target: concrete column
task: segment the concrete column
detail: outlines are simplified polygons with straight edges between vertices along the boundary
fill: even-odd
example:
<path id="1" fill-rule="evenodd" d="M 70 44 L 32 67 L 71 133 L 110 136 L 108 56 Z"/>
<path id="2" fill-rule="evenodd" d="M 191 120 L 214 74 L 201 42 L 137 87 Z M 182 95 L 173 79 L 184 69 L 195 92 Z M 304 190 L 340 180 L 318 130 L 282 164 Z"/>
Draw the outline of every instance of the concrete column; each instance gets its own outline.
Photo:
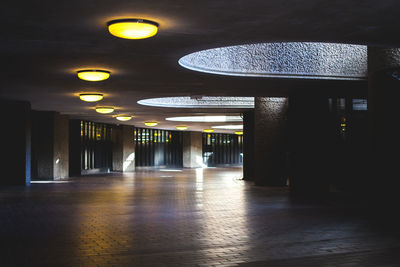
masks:
<path id="1" fill-rule="evenodd" d="M 196 168 L 201 167 L 203 166 L 202 149 L 202 133 L 200 132 L 195 132 L 189 131 L 187 132 L 183 132 L 183 167 L 186 168 Z"/>
<path id="2" fill-rule="evenodd" d="M 127 172 L 131 172 L 135 170 L 135 155 L 134 132 L 134 126 L 121 125 L 113 129 L 113 162 L 112 167 L 114 171 Z"/>
<path id="3" fill-rule="evenodd" d="M 252 111 L 247 111 L 243 113 L 243 132 L 244 130 L 243 137 L 243 180 L 254 181 L 255 166 L 254 165 L 254 152 L 255 154 L 254 147 L 254 110 L 250 110 Z"/>
<path id="4" fill-rule="evenodd" d="M 369 131 L 369 175 L 365 182 L 366 191 L 371 197 L 375 196 L 376 200 L 389 198 L 398 195 L 399 185 L 399 158 L 398 154 L 400 150 L 400 129 L 399 125 L 400 111 L 399 107 L 400 87 L 400 48 L 392 49 L 369 47 L 368 50 L 368 109 Z"/>
<path id="5" fill-rule="evenodd" d="M 333 168 L 340 168 L 340 166 L 332 166 L 332 160 L 334 156 L 336 135 L 335 125 L 330 116 L 327 96 L 310 93 L 311 94 L 304 93 L 290 97 L 289 126 L 289 138 L 291 158 L 290 175 L 290 182 L 291 192 L 295 195 L 307 197 L 320 197 L 325 196 L 328 192 Z"/>
<path id="6" fill-rule="evenodd" d="M 0 100 L 0 113 L 2 117 L 1 121 L 2 125 L 2 132 L 0 140 L 0 146 L 2 151 L 0 154 L 0 168 L 1 172 L 0 179 L 0 185 L 30 185 L 31 173 L 31 117 L 30 102 Z"/>
<path id="7" fill-rule="evenodd" d="M 287 98 L 265 97 L 255 97 L 254 122 L 254 145 L 255 149 L 254 158 L 254 163 L 255 169 L 254 176 L 256 185 L 277 186 L 282 186 L 286 184 L 286 139 L 287 117 L 287 111 L 288 107 Z"/>
<path id="8" fill-rule="evenodd" d="M 81 143 L 82 139 L 81 134 L 81 120 L 70 120 L 69 123 L 69 175 L 72 177 L 80 176 L 81 174 L 81 166 L 82 162 L 81 153 L 81 148 L 82 144 Z"/>
<path id="9" fill-rule="evenodd" d="M 38 179 L 55 180 L 69 177 L 69 120 L 67 116 L 59 114 L 58 112 L 38 111 L 32 111 L 32 175 L 33 179 Z"/>

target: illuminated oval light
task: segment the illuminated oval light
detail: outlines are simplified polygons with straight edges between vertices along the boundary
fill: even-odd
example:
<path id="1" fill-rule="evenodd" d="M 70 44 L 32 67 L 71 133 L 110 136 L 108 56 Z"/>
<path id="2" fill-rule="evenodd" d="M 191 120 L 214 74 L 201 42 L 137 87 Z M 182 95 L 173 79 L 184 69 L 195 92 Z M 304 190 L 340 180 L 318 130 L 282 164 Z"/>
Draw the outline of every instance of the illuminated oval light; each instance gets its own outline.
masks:
<path id="1" fill-rule="evenodd" d="M 96 112 L 103 114 L 106 114 L 114 112 L 114 108 L 112 107 L 96 107 Z"/>
<path id="2" fill-rule="evenodd" d="M 235 131 L 235 134 L 239 135 L 243 135 L 243 131 Z"/>
<path id="3" fill-rule="evenodd" d="M 204 129 L 203 131 L 206 133 L 211 133 L 215 131 L 212 129 Z"/>
<path id="4" fill-rule="evenodd" d="M 116 119 L 120 121 L 128 121 L 132 119 L 132 116 L 126 115 L 120 115 L 116 116 Z"/>
<path id="5" fill-rule="evenodd" d="M 99 101 L 103 99 L 103 94 L 92 94 L 87 93 L 83 94 L 80 94 L 79 96 L 82 101 L 90 102 L 94 102 Z"/>
<path id="6" fill-rule="evenodd" d="M 105 70 L 100 70 L 89 69 L 85 70 L 81 70 L 77 72 L 78 77 L 83 80 L 88 81 L 100 81 L 108 79 L 110 76 L 110 72 Z"/>
<path id="7" fill-rule="evenodd" d="M 158 125 L 158 122 L 150 121 L 146 121 L 148 122 L 144 122 L 145 125 L 151 127 Z"/>
<path id="8" fill-rule="evenodd" d="M 149 20 L 141 19 L 119 19 L 117 20 L 113 20 L 107 23 L 108 29 L 111 34 L 117 37 L 127 39 L 143 39 L 151 37 L 157 34 L 159 24 L 155 22 Z"/>
<path id="9" fill-rule="evenodd" d="M 189 128 L 187 126 L 183 125 L 180 125 L 176 126 L 176 129 L 179 130 L 186 130 Z"/>
<path id="10" fill-rule="evenodd" d="M 166 118 L 166 120 L 171 121 L 193 122 L 238 122 L 243 120 L 240 116 L 231 116 L 221 115 L 219 116 L 188 116 L 176 117 L 172 117 Z"/>
<path id="11" fill-rule="evenodd" d="M 239 130 L 243 129 L 243 125 L 220 125 L 218 126 L 212 126 L 211 128 L 215 129 L 219 129 L 234 130 Z"/>

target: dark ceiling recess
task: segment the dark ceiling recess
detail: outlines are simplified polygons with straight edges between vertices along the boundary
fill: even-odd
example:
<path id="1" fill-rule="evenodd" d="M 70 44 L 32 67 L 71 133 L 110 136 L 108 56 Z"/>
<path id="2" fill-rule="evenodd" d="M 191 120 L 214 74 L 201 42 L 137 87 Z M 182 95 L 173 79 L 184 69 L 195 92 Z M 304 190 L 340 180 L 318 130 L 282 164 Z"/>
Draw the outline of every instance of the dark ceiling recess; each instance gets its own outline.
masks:
<path id="1" fill-rule="evenodd" d="M 228 0 L 211 1 L 141 0 L 136 1 L 114 0 L 110 6 L 110 1 L 82 1 L 74 0 L 54 2 L 46 0 L 41 2 L 27 1 L 22 5 L 17 1 L 2 2 L 1 14 L 2 20 L 2 39 L 0 43 L 1 71 L 0 97 L 30 101 L 33 109 L 58 111 L 76 118 L 112 123 L 117 121 L 111 116 L 96 114 L 94 105 L 79 100 L 78 93 L 97 92 L 105 94 L 101 105 L 114 106 L 125 113 L 136 115 L 128 124 L 138 124 L 148 120 L 160 121 L 159 128 L 172 129 L 176 126 L 165 121 L 164 116 L 195 115 L 200 112 L 194 109 L 180 110 L 165 108 L 145 107 L 137 104 L 137 100 L 149 98 L 198 95 L 211 96 L 277 96 L 286 95 L 292 90 L 308 89 L 352 93 L 356 95 L 365 94 L 366 81 L 317 81 L 313 80 L 301 81 L 275 78 L 227 77 L 190 71 L 179 66 L 178 61 L 182 56 L 200 50 L 241 44 L 279 42 L 327 42 L 400 47 L 398 35 L 398 18 L 400 14 L 400 4 L 398 0 L 374 1 L 356 1 L 340 0 L 327 3 L 316 0 L 301 1 L 297 0 L 254 0 L 250 1 Z M 108 33 L 106 22 L 127 17 L 147 19 L 159 23 L 158 33 L 151 38 L 140 40 L 129 40 L 116 38 Z M 112 72 L 110 79 L 93 84 L 76 78 L 76 70 L 87 69 L 106 69 Z M 240 109 L 225 111 L 241 113 Z"/>

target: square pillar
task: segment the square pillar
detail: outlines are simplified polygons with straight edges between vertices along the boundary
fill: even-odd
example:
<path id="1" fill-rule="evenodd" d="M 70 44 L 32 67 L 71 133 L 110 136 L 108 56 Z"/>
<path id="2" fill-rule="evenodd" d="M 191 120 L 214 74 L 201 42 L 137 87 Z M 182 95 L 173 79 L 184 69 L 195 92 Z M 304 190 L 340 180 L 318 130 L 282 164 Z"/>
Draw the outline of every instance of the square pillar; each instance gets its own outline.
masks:
<path id="1" fill-rule="evenodd" d="M 255 171 L 254 158 L 255 154 L 254 139 L 254 110 L 250 110 L 252 111 L 247 111 L 243 113 L 243 180 L 254 181 Z"/>
<path id="2" fill-rule="evenodd" d="M 203 133 L 199 132 L 187 131 L 189 132 L 183 132 L 183 167 L 186 168 L 198 168 L 203 166 L 202 140 L 202 134 Z"/>
<path id="3" fill-rule="evenodd" d="M 112 135 L 113 143 L 113 160 L 112 165 L 113 171 L 127 172 L 131 172 L 135 170 L 135 154 L 134 131 L 134 126 L 126 125 L 119 125 L 113 129 L 113 137 Z"/>
<path id="4" fill-rule="evenodd" d="M 0 113 L 2 117 L 1 121 L 2 125 L 2 137 L 0 140 L 0 146 L 2 149 L 2 153 L 0 153 L 0 167 L 1 171 L 0 180 L 0 185 L 30 185 L 31 175 L 31 107 L 29 102 L 4 100 L 0 99 Z"/>
<path id="5" fill-rule="evenodd" d="M 286 133 L 287 109 L 288 107 L 287 98 L 279 97 L 255 97 L 254 122 L 254 180 L 256 185 L 269 186 L 284 186 L 286 183 L 286 154 L 287 146 Z"/>
<path id="6" fill-rule="evenodd" d="M 59 114 L 58 112 L 46 111 L 32 111 L 32 178 L 35 179 L 54 180 L 68 178 L 69 176 L 69 120 L 67 116 Z"/>

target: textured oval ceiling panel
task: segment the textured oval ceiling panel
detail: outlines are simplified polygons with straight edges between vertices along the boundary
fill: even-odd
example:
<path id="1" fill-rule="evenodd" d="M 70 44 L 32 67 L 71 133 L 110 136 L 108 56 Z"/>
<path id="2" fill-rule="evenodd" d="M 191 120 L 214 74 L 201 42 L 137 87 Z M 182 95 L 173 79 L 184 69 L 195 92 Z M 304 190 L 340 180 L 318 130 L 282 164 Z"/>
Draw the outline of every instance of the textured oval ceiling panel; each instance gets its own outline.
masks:
<path id="1" fill-rule="evenodd" d="M 154 98 L 139 100 L 138 103 L 143 105 L 161 107 L 186 108 L 254 108 L 254 97 L 242 97 L 208 96 L 198 96 L 194 97 L 170 97 Z"/>
<path id="2" fill-rule="evenodd" d="M 179 64 L 184 67 L 196 71 L 224 75 L 287 78 L 318 79 L 351 80 L 364 80 L 367 76 L 367 46 L 359 45 L 328 43 L 296 42 L 287 42 L 285 43 L 264 43 L 240 45 L 203 50 L 186 55 L 179 60 Z"/>

